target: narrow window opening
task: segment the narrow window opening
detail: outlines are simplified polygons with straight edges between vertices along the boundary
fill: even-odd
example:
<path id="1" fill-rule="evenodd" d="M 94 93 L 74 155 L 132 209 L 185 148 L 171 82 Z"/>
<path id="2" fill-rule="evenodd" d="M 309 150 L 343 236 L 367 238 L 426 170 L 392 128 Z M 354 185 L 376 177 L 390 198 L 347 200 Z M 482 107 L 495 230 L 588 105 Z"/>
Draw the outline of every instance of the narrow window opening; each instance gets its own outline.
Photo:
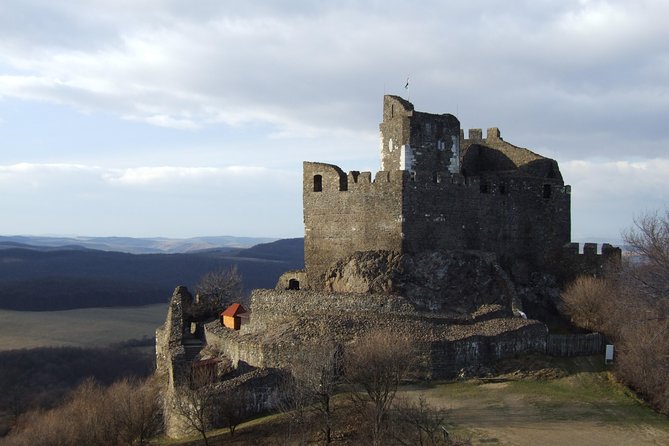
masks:
<path id="1" fill-rule="evenodd" d="M 543 198 L 546 199 L 550 198 L 551 196 L 552 191 L 551 186 L 550 184 L 544 184 L 543 187 Z"/>
<path id="2" fill-rule="evenodd" d="M 298 280 L 296 279 L 290 279 L 288 285 L 288 290 L 300 290 L 300 284 Z"/>
<path id="3" fill-rule="evenodd" d="M 506 187 L 504 183 L 501 183 L 499 186 L 499 192 L 501 195 L 505 195 L 506 193 Z"/>
<path id="4" fill-rule="evenodd" d="M 313 179 L 314 180 L 313 191 L 316 192 L 321 192 L 322 190 L 322 175 L 315 175 Z"/>
<path id="5" fill-rule="evenodd" d="M 410 174 L 410 179 L 411 181 L 415 181 L 416 179 L 416 173 L 415 171 L 411 171 Z"/>

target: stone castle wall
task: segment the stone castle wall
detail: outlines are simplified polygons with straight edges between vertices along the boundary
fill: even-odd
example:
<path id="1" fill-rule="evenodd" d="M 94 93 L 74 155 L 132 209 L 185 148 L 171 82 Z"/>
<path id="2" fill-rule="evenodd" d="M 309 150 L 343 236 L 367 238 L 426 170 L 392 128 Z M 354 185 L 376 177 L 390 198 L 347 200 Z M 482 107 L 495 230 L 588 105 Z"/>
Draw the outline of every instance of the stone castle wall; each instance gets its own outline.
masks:
<path id="1" fill-rule="evenodd" d="M 613 270 L 619 267 L 621 263 L 622 250 L 609 244 L 605 243 L 601 245 L 601 250 L 598 254 L 598 245 L 595 243 L 584 243 L 582 253 L 579 250 L 580 246 L 579 243 L 568 243 L 563 248 L 560 255 L 555 258 L 556 265 L 554 269 L 558 271 L 557 276 L 560 283 L 565 284 L 570 282 L 580 275 L 587 275 L 600 277 Z"/>
<path id="2" fill-rule="evenodd" d="M 255 367 L 289 368 L 292 357 L 298 353 L 304 343 L 315 342 L 306 322 L 298 323 L 291 343 L 286 343 L 281 334 L 284 329 L 288 329 L 296 321 L 310 319 L 309 324 L 322 325 L 316 329 L 320 335 L 338 330 L 337 336 L 344 338 L 350 337 L 364 328 L 360 322 L 354 327 L 338 327 L 333 321 L 351 316 L 355 318 L 362 314 L 373 314 L 375 319 L 386 319 L 401 315 L 415 315 L 415 308 L 399 296 L 323 293 L 308 291 L 254 289 L 251 296 L 252 313 L 248 324 L 244 324 L 239 331 L 232 331 L 220 326 L 217 321 L 206 325 L 207 343 L 214 348 L 223 352 L 236 366 L 241 362 L 247 363 Z"/>
<path id="3" fill-rule="evenodd" d="M 156 373 L 163 383 L 163 406 L 165 433 L 171 437 L 179 437 L 188 431 L 187 423 L 175 410 L 178 388 L 188 382 L 192 365 L 187 356 L 183 341 L 187 328 L 184 312 L 184 307 L 192 302 L 192 296 L 185 287 L 176 287 L 169 304 L 165 323 L 156 330 Z"/>
<path id="4" fill-rule="evenodd" d="M 427 173 L 421 178 L 421 172 L 417 172 L 413 181 L 408 181 L 405 187 L 403 217 L 404 251 L 412 254 L 437 249 L 464 249 L 496 252 L 499 262 L 510 271 L 516 261 L 538 270 L 547 270 L 551 260 L 557 256 L 565 243 L 570 242 L 570 189 L 557 182 L 539 178 L 506 176 L 498 174 L 489 174 L 460 181 L 461 177 L 432 178 Z"/>
<path id="5" fill-rule="evenodd" d="M 214 321 L 206 326 L 207 344 L 224 353 L 236 365 L 243 363 L 265 368 L 290 368 L 293 360 L 307 344 L 330 341 L 347 344 L 367 331 L 381 329 L 411 337 L 416 352 L 415 373 L 418 378 L 451 378 L 462 369 L 525 353 L 545 352 L 547 328 L 542 323 L 516 318 L 498 318 L 492 313 L 490 320 L 485 314 L 479 319 L 451 319 L 443 317 L 424 317 L 399 296 L 343 294 L 300 291 L 254 290 L 252 297 L 252 313 L 250 323 L 238 331 L 227 330 Z"/>
<path id="6" fill-rule="evenodd" d="M 430 371 L 432 379 L 445 379 L 455 377 L 460 370 L 490 364 L 497 360 L 510 358 L 520 354 L 538 353 L 542 354 L 546 351 L 547 327 L 542 324 L 530 324 L 491 335 L 476 334 L 463 339 L 438 341 L 430 344 Z"/>
<path id="7" fill-rule="evenodd" d="M 349 313 L 355 313 L 370 312 L 382 316 L 386 314 L 416 314 L 415 309 L 404 297 L 391 295 L 342 293 L 325 293 L 310 291 L 300 291 L 261 289 L 254 289 L 251 296 L 251 301 L 253 324 L 270 321 L 277 318 L 308 316 L 316 316 L 339 315 Z"/>
<path id="8" fill-rule="evenodd" d="M 402 189 L 406 173 L 402 171 L 379 172 L 373 182 L 369 172 L 352 172 L 347 175 L 336 166 L 320 163 L 312 163 L 304 162 L 303 196 L 305 235 L 305 267 L 309 284 L 314 285 L 322 283 L 322 276 L 332 263 L 357 251 L 387 250 L 392 251 L 400 251 L 402 242 Z"/>
<path id="9" fill-rule="evenodd" d="M 399 252 L 416 253 L 439 249 L 464 249 L 494 252 L 507 270 L 548 270 L 570 239 L 570 188 L 558 180 L 496 173 L 466 178 L 446 172 L 437 173 L 421 171 L 412 174 L 406 171 L 378 172 L 373 182 L 368 172 L 346 174 L 335 166 L 319 163 L 304 163 L 304 189 L 303 194 L 305 233 L 305 267 L 309 282 L 314 289 L 322 289 L 322 276 L 333 263 L 358 251 L 386 250 Z M 314 178 L 319 178 L 320 187 L 314 188 Z"/>

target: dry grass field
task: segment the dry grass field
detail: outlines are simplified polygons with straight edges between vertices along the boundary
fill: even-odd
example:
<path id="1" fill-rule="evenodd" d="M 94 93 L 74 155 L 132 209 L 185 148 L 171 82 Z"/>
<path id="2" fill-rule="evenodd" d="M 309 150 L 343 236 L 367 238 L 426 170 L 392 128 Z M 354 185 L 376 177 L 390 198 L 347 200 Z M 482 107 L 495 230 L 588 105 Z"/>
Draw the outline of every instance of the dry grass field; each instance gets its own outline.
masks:
<path id="1" fill-rule="evenodd" d="M 571 446 L 640 445 L 669 445 L 669 419 L 656 413 L 640 402 L 622 386 L 612 381 L 608 372 L 585 372 L 546 381 L 523 380 L 494 383 L 471 382 L 442 384 L 429 389 L 407 391 L 412 397 L 422 393 L 432 406 L 447 409 L 449 422 L 456 432 L 463 433 L 472 438 L 472 444 L 505 445 L 567 445 Z"/>
<path id="2" fill-rule="evenodd" d="M 110 308 L 93 308 L 59 311 L 33 312 L 0 310 L 0 350 L 54 346 L 98 347 L 128 340 L 154 336 L 156 328 L 164 322 L 167 310 L 167 304 L 155 304 L 138 307 Z"/>

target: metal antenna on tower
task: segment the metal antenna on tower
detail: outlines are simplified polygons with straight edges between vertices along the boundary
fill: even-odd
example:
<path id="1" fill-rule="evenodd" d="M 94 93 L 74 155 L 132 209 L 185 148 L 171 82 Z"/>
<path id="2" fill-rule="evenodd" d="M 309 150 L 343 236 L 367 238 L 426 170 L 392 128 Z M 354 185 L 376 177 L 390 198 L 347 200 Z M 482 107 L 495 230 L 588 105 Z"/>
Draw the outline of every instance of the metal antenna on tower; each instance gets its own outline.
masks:
<path id="1" fill-rule="evenodd" d="M 407 100 L 410 101 L 409 84 L 409 79 L 410 79 L 409 75 L 407 75 L 406 84 L 405 82 L 405 87 L 404 87 L 407 93 Z"/>

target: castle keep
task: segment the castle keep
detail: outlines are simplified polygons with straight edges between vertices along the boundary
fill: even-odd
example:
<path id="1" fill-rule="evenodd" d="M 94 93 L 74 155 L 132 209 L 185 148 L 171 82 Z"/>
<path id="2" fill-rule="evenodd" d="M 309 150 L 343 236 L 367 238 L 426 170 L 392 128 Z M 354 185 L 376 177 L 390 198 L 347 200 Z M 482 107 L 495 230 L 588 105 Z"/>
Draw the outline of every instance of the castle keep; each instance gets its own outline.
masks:
<path id="1" fill-rule="evenodd" d="M 570 187 L 564 184 L 557 162 L 504 141 L 497 128 L 488 129 L 485 139 L 480 129 L 471 129 L 466 139 L 456 116 L 448 114 L 438 115 L 415 111 L 411 103 L 397 96 L 385 96 L 381 132 L 381 170 L 373 176 L 370 172 L 344 172 L 335 165 L 304 162 L 303 187 L 306 287 L 321 290 L 325 274 L 331 265 L 357 251 L 386 250 L 413 254 L 440 249 L 476 250 L 496 253 L 501 265 L 521 280 L 531 271 L 555 272 L 565 244 L 570 242 Z"/>

